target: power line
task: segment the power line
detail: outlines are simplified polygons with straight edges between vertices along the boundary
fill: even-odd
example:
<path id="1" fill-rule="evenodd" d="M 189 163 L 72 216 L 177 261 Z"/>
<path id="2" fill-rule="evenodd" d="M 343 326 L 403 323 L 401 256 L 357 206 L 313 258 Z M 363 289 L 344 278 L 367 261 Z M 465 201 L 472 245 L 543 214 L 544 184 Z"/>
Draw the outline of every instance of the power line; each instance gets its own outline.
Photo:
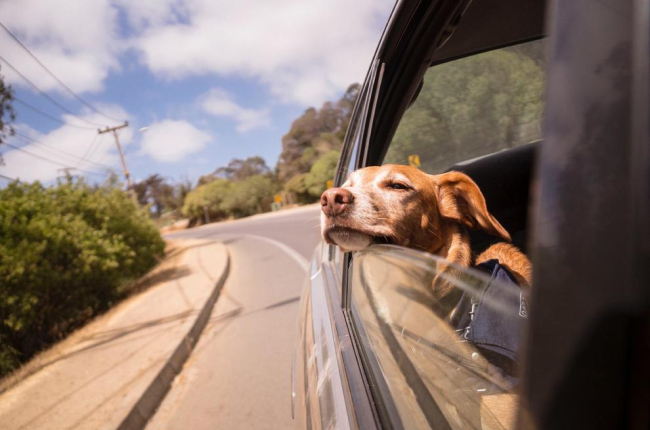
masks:
<path id="1" fill-rule="evenodd" d="M 33 153 L 22 148 L 7 142 L 2 143 L 15 149 L 23 152 L 34 157 L 41 159 L 45 161 L 65 167 L 72 167 L 65 164 L 47 158 Z M 86 173 L 96 175 L 105 176 L 106 173 L 84 170 L 85 169 L 76 169 Z"/>
<path id="2" fill-rule="evenodd" d="M 101 127 L 106 126 L 85 119 L 78 116 L 73 112 L 64 106 L 59 103 L 42 90 L 35 84 L 20 72 L 13 66 L 4 58 L 0 55 L 0 59 L 24 80 L 28 83 L 38 92 L 44 97 L 48 99 L 52 103 L 61 109 L 69 113 L 77 118 L 82 121 L 95 126 Z"/>
<path id="3" fill-rule="evenodd" d="M 0 174 L 0 178 L 1 178 L 12 181 L 19 181 L 18 179 L 9 177 L 4 175 Z"/>
<path id="4" fill-rule="evenodd" d="M 15 96 L 14 95 L 14 100 L 18 102 L 28 108 L 40 114 L 45 117 L 62 124 L 82 129 L 91 129 L 95 130 L 97 127 L 86 126 L 82 126 L 73 124 L 57 118 L 48 114 L 40 109 L 35 107 Z"/>
<path id="5" fill-rule="evenodd" d="M 68 157 L 74 161 L 78 165 L 82 162 L 94 164 L 101 168 L 111 169 L 111 167 L 107 165 L 90 160 L 83 157 L 78 156 L 63 150 L 52 146 L 31 137 L 15 131 L 15 135 L 16 135 L 26 140 L 28 140 L 34 143 L 39 147 L 43 147 L 51 152 L 55 151 Z M 91 146 L 94 141 L 96 139 L 92 139 Z"/>
<path id="6" fill-rule="evenodd" d="M 81 159 L 86 160 L 90 158 L 90 155 L 91 151 L 94 147 L 97 141 L 99 134 L 95 134 L 97 135 L 94 135 L 93 139 L 86 149 L 86 150 L 81 158 Z M 79 166 L 79 163 L 76 165 Z"/>
<path id="7" fill-rule="evenodd" d="M 86 157 L 84 158 L 92 158 L 98 147 L 99 148 L 103 142 L 104 138 L 104 136 L 103 135 L 99 135 L 99 139 L 94 141 L 94 147 L 90 148 L 88 153 Z"/>
<path id="8" fill-rule="evenodd" d="M 52 72 L 9 30 L 1 21 L 0 26 L 34 59 L 37 63 L 65 89 L 80 102 L 94 111 L 109 119 L 120 122 L 124 122 L 124 120 L 118 119 L 108 115 L 99 110 L 85 100 L 71 89 L 64 83 Z"/>

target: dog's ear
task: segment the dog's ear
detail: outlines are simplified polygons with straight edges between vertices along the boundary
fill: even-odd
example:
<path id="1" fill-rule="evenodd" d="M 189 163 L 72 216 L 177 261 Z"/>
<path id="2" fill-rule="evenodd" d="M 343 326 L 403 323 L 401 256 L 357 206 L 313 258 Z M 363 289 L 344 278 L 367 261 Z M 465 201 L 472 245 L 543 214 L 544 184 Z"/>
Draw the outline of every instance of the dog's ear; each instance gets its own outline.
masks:
<path id="1" fill-rule="evenodd" d="M 458 222 L 472 229 L 480 228 L 493 235 L 501 237 L 511 242 L 511 237 L 505 229 L 488 211 L 485 199 L 476 183 L 468 176 L 460 172 L 452 171 L 438 175 L 432 175 L 434 181 L 437 186 L 437 194 L 440 213 L 442 217 Z"/>

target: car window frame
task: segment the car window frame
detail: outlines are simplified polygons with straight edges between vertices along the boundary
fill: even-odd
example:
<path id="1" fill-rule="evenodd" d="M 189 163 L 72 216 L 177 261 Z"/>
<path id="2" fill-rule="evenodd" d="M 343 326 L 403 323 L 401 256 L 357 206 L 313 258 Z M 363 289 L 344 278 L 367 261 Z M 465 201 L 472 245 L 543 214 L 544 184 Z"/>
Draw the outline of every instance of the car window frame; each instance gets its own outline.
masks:
<path id="1" fill-rule="evenodd" d="M 334 187 L 340 187 L 345 181 L 350 171 L 358 169 L 365 161 L 362 154 L 366 154 L 374 112 L 383 69 L 378 60 L 374 60 L 369 69 L 367 78 L 359 93 L 359 97 L 355 106 L 350 123 L 352 127 L 348 129 L 344 141 L 344 146 L 337 167 L 334 183 Z M 335 271 L 339 279 L 341 304 L 345 309 L 346 297 L 346 275 L 349 264 L 349 253 L 344 253 L 341 259 L 341 252 L 335 245 L 329 245 L 328 258 L 334 265 Z"/>

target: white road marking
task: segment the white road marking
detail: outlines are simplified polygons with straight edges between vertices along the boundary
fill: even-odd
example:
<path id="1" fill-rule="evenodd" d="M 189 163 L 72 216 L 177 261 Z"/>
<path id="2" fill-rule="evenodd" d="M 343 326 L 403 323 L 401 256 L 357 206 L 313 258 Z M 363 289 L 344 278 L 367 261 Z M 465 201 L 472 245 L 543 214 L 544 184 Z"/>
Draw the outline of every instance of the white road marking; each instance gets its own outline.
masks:
<path id="1" fill-rule="evenodd" d="M 308 272 L 309 268 L 309 261 L 292 248 L 281 242 L 262 236 L 250 234 L 236 234 L 236 233 L 231 236 L 248 237 L 254 239 L 260 240 L 271 244 L 279 248 L 292 258 L 302 267 L 305 272 Z"/>

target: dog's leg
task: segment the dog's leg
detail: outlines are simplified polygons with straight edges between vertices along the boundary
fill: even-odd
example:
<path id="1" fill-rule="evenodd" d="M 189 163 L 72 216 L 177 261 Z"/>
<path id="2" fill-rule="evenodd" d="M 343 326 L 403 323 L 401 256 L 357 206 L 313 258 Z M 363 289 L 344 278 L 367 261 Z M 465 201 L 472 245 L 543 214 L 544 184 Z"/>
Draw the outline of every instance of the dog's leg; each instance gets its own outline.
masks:
<path id="1" fill-rule="evenodd" d="M 447 315 L 453 308 L 460 297 L 461 291 L 455 288 L 454 280 L 460 276 L 459 271 L 454 267 L 443 263 L 439 263 L 437 269 L 437 273 L 432 283 L 432 289 L 434 297 L 437 302 L 436 311 L 443 315 Z M 447 227 L 443 233 L 445 238 L 443 248 L 436 252 L 436 253 L 455 265 L 466 267 L 470 265 L 472 261 L 472 254 L 470 243 L 469 235 L 465 227 L 458 224 L 452 224 Z"/>
<path id="2" fill-rule="evenodd" d="M 479 255 L 476 259 L 475 264 L 480 264 L 491 259 L 498 259 L 500 264 L 508 269 L 515 277 L 520 286 L 525 287 L 530 287 L 532 278 L 532 266 L 529 259 L 516 247 L 512 244 L 500 242 L 491 246 Z"/>

